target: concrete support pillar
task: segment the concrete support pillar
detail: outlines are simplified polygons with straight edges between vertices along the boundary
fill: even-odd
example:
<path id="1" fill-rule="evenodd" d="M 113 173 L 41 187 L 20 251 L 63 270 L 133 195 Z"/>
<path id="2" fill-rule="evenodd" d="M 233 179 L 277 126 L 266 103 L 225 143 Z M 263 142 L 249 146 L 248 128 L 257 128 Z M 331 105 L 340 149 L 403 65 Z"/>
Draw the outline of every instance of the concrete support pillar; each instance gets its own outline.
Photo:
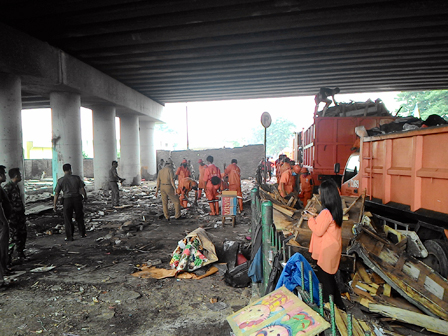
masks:
<path id="1" fill-rule="evenodd" d="M 156 152 L 155 148 L 154 139 L 154 130 L 155 122 L 148 121 L 144 121 L 140 120 L 140 144 L 141 166 L 141 176 L 146 180 L 151 180 L 156 176 L 157 172 Z"/>
<path id="2" fill-rule="evenodd" d="M 81 137 L 81 123 L 80 112 L 81 102 L 79 94 L 64 92 L 54 92 L 50 94 L 50 104 L 52 111 L 52 128 L 53 158 L 52 162 L 53 170 L 53 183 L 55 184 L 58 178 L 63 177 L 63 164 L 70 163 L 72 167 L 72 171 L 74 175 L 78 175 L 83 179 L 82 135 Z"/>
<path id="3" fill-rule="evenodd" d="M 21 99 L 21 81 L 19 76 L 10 74 L 0 73 L 0 165 L 6 166 L 7 179 L 9 179 L 8 174 L 8 170 L 12 168 L 20 168 L 24 177 L 23 136 L 22 137 Z M 23 183 L 20 183 L 19 185 L 24 199 Z"/>
<path id="4" fill-rule="evenodd" d="M 121 138 L 120 155 L 121 177 L 127 179 L 122 183 L 125 185 L 139 185 L 141 181 L 140 166 L 140 148 L 139 125 L 139 119 L 137 115 L 127 115 L 125 116 L 120 116 L 121 131 L 120 129 Z"/>
<path id="5" fill-rule="evenodd" d="M 92 108 L 93 116 L 93 134 L 94 156 L 94 172 L 95 190 L 103 189 L 104 190 L 108 190 L 109 175 L 109 171 L 111 167 L 111 161 L 116 160 L 117 152 L 116 140 L 115 121 L 116 111 L 114 106 L 97 105 Z"/>

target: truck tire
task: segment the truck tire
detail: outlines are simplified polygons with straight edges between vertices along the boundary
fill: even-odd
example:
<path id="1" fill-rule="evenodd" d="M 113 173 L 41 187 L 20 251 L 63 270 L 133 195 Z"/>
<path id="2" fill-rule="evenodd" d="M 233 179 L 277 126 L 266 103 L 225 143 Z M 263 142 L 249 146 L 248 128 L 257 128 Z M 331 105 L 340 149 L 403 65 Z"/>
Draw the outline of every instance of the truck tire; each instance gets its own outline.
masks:
<path id="1" fill-rule="evenodd" d="M 428 240 L 423 243 L 428 252 L 428 257 L 422 260 L 423 262 L 444 277 L 447 278 L 448 274 L 448 246 L 444 241 L 440 240 Z"/>

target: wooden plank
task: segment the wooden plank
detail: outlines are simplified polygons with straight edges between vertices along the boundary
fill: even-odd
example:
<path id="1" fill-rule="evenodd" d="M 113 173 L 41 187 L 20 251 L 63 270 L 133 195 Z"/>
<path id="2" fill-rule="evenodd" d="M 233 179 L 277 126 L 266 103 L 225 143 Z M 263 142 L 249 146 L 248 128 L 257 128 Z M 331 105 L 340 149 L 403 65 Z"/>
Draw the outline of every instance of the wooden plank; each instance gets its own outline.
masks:
<path id="1" fill-rule="evenodd" d="M 379 289 L 369 286 L 369 285 L 362 282 L 358 282 L 357 285 L 357 286 L 362 288 L 366 290 L 373 296 L 377 294 L 377 290 Z"/>
<path id="2" fill-rule="evenodd" d="M 409 311 L 409 310 L 377 304 L 369 304 L 369 310 L 372 312 L 376 312 L 382 315 L 390 317 L 406 323 L 419 326 L 425 328 L 430 331 L 438 333 L 444 335 L 448 335 L 448 322 L 430 316 Z"/>
<path id="3" fill-rule="evenodd" d="M 363 330 L 361 326 L 356 318 L 354 318 L 352 319 L 353 329 L 353 335 L 356 336 L 363 336 L 365 335 Z"/>
<path id="4" fill-rule="evenodd" d="M 373 302 L 377 302 L 369 293 L 364 291 L 361 289 L 357 287 L 353 288 L 354 293 L 365 298 Z"/>
<path id="5" fill-rule="evenodd" d="M 358 273 L 362 280 L 363 281 L 368 284 L 372 283 L 372 281 L 365 268 L 363 264 L 360 260 L 357 260 L 356 264 L 356 268 Z"/>
<path id="6" fill-rule="evenodd" d="M 290 217 L 293 217 L 295 213 L 294 211 L 289 210 L 282 206 L 278 205 L 274 203 L 273 204 L 273 208 L 278 211 Z"/>
<path id="7" fill-rule="evenodd" d="M 347 320 L 345 317 L 345 321 L 342 317 L 341 312 L 338 307 L 335 306 L 334 312 L 335 310 L 335 315 L 336 325 L 340 334 L 342 335 L 346 335 L 348 334 L 346 322 Z M 326 303 L 326 307 L 330 308 L 329 304 L 327 305 Z"/>
<path id="8" fill-rule="evenodd" d="M 389 284 L 385 283 L 384 285 L 383 283 L 383 295 L 389 297 L 391 296 L 391 286 Z"/>
<path id="9" fill-rule="evenodd" d="M 359 199 L 361 196 L 360 194 L 350 205 L 349 207 L 344 209 L 343 214 L 344 215 L 346 215 L 351 209 Z"/>

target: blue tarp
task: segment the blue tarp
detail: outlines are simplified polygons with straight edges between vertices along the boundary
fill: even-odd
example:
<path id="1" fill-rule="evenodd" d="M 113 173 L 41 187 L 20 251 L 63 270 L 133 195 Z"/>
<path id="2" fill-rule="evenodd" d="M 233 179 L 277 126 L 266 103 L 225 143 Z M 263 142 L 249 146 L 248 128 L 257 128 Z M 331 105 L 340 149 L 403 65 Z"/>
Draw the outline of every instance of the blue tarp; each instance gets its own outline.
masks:
<path id="1" fill-rule="evenodd" d="M 251 263 L 248 271 L 248 275 L 251 279 L 253 283 L 258 283 L 262 282 L 263 278 L 263 274 L 262 255 L 262 250 L 261 245 L 260 247 L 254 258 Z"/>
<path id="2" fill-rule="evenodd" d="M 292 292 L 295 292 L 295 288 L 300 285 L 304 290 L 309 291 L 309 282 L 308 277 L 310 269 L 312 272 L 313 294 L 314 302 L 319 305 L 319 288 L 318 290 L 319 281 L 311 266 L 304 256 L 299 253 L 295 253 L 288 261 L 283 270 L 281 274 L 278 282 L 275 289 L 277 289 L 284 285 L 286 288 Z M 302 286 L 301 281 L 301 268 L 300 263 L 303 262 L 304 268 L 304 278 L 305 286 Z"/>

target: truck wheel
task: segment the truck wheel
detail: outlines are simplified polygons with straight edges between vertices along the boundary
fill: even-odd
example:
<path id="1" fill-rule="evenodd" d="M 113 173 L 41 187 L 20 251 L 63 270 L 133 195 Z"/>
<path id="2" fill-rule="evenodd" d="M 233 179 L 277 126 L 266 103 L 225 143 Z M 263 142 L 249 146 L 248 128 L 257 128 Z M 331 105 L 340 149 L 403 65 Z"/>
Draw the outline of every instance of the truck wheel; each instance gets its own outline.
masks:
<path id="1" fill-rule="evenodd" d="M 428 240 L 423 243 L 428 252 L 428 257 L 422 260 L 423 262 L 444 277 L 447 278 L 448 274 L 448 248 L 447 244 L 443 241 L 439 240 Z"/>

